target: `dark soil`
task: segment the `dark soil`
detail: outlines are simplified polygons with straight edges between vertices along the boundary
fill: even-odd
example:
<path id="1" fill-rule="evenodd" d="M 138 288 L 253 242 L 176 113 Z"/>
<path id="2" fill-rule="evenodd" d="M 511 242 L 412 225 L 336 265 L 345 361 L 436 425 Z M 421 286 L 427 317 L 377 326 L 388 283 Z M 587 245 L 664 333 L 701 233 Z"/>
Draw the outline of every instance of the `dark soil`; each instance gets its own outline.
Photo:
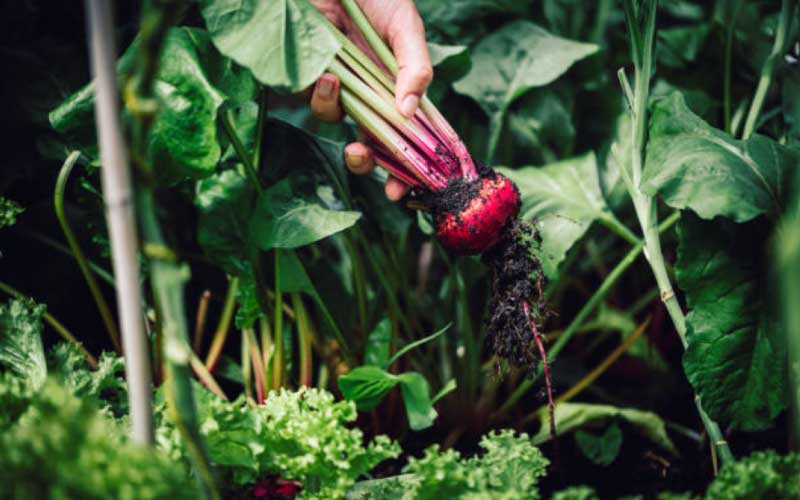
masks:
<path id="1" fill-rule="evenodd" d="M 541 323 L 548 314 L 543 301 L 542 292 L 544 281 L 541 265 L 534 255 L 535 246 L 539 244 L 538 234 L 533 226 L 515 218 L 504 230 L 504 238 L 489 251 L 483 255 L 483 262 L 492 269 L 492 294 L 489 305 L 489 314 L 487 318 L 487 342 L 497 357 L 508 361 L 510 365 L 528 370 L 532 373 L 536 366 L 537 358 L 534 346 L 535 336 L 531 322 Z M 530 304 L 530 319 L 524 306 L 526 302 Z"/>

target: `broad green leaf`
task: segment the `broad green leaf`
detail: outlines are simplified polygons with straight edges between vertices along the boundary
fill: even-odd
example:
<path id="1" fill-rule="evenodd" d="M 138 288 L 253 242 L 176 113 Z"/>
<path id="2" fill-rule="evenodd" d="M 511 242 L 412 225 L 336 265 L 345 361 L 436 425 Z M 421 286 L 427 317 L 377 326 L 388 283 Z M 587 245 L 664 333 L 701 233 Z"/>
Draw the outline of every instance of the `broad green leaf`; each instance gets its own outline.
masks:
<path id="1" fill-rule="evenodd" d="M 391 322 L 384 317 L 375 327 L 368 337 L 365 348 L 364 365 L 368 365 L 381 367 L 385 367 L 386 363 L 389 359 L 391 346 Z"/>
<path id="2" fill-rule="evenodd" d="M 756 135 L 745 141 L 735 140 L 725 133 L 710 126 L 688 109 L 681 94 L 675 93 L 668 98 L 658 100 L 653 104 L 646 164 L 640 188 L 649 195 L 661 194 L 669 206 L 682 209 L 689 208 L 706 220 L 721 215 L 743 223 L 762 214 L 776 215 L 782 212 L 787 176 L 792 174 L 800 161 L 800 154 L 765 137 Z"/>
<path id="3" fill-rule="evenodd" d="M 415 0 L 415 4 L 425 24 L 428 39 L 432 38 L 437 41 L 458 39 L 460 43 L 469 43 L 482 32 L 477 29 L 482 19 L 491 16 L 505 15 L 510 16 L 524 16 L 527 10 L 525 3 L 517 0 L 452 0 L 445 2 L 438 0 Z"/>
<path id="4" fill-rule="evenodd" d="M 590 152 L 583 156 L 540 167 L 527 167 L 515 170 L 504 168 L 497 169 L 515 182 L 519 189 L 522 201 L 521 218 L 526 221 L 533 221 L 538 229 L 542 240 L 541 247 L 541 258 L 546 277 L 553 279 L 557 278 L 559 265 L 572 245 L 581 237 L 593 222 L 599 218 L 613 217 L 606 205 L 600 189 L 595 153 Z"/>
<path id="5" fill-rule="evenodd" d="M 401 387 L 401 393 L 404 403 L 409 423 L 410 428 L 414 430 L 420 430 L 432 426 L 437 414 L 432 403 L 429 384 L 422 374 L 415 372 L 406 372 L 397 376 Z"/>
<path id="6" fill-rule="evenodd" d="M 695 62 L 711 31 L 711 26 L 707 24 L 696 24 L 698 25 L 681 26 L 658 30 L 657 58 L 660 64 L 679 69 L 684 69 L 690 63 Z"/>
<path id="7" fill-rule="evenodd" d="M 0 196 L 0 229 L 10 226 L 16 223 L 17 216 L 23 212 L 23 208 L 13 201 L 4 197 Z"/>
<path id="8" fill-rule="evenodd" d="M 293 193 L 288 181 L 282 181 L 260 195 L 250 222 L 250 236 L 254 244 L 265 251 L 275 248 L 297 248 L 320 240 L 353 226 L 361 216 L 360 212 L 332 210 L 325 208 L 317 202 L 301 198 Z"/>
<path id="9" fill-rule="evenodd" d="M 575 441 L 582 453 L 590 460 L 597 465 L 606 466 L 610 465 L 617 457 L 621 448 L 623 437 L 622 431 L 616 423 L 611 423 L 602 434 L 596 435 L 580 430 L 575 433 Z"/>
<path id="10" fill-rule="evenodd" d="M 185 177 L 202 178 L 213 173 L 221 153 L 217 132 L 216 119 L 219 108 L 227 100 L 238 102 L 251 98 L 256 89 L 251 77 L 217 52 L 212 45 L 207 32 L 194 28 L 170 28 L 165 39 L 154 88 L 161 107 L 154 121 L 148 150 L 149 160 L 153 163 L 160 178 L 171 182 Z M 71 133 L 94 129 L 94 87 L 93 83 L 79 90 L 50 113 L 51 124 L 58 132 Z M 118 61 L 117 72 L 122 78 L 132 69 L 137 50 L 137 41 L 133 42 Z"/>
<path id="11" fill-rule="evenodd" d="M 587 425 L 597 425 L 615 420 L 620 418 L 634 427 L 646 438 L 674 455 L 678 454 L 674 444 L 666 433 L 664 422 L 657 414 L 632 408 L 625 408 L 608 405 L 564 402 L 555 406 L 555 416 L 557 432 L 559 436 L 573 431 Z M 545 411 L 540 411 L 538 416 L 541 424 L 540 430 L 532 439 L 533 443 L 537 445 L 550 440 L 549 421 L 549 415 L 545 407 Z"/>
<path id="12" fill-rule="evenodd" d="M 442 45 L 430 42 L 428 42 L 428 48 L 431 61 L 436 77 L 431 83 L 426 92 L 428 96 L 436 103 L 439 103 L 449 89 L 453 82 L 464 76 L 471 66 L 471 62 L 468 47 L 464 45 Z"/>
<path id="13" fill-rule="evenodd" d="M 202 14 L 215 45 L 224 54 L 251 71 L 260 82 L 276 89 L 291 92 L 297 92 L 311 85 L 325 70 L 340 48 L 340 44 L 322 14 L 306 0 L 202 0 Z"/>
<path id="14" fill-rule="evenodd" d="M 556 158 L 567 156 L 572 149 L 576 133 L 570 112 L 564 105 L 561 98 L 554 92 L 544 89 L 542 91 L 526 94 L 519 102 L 519 106 L 515 106 L 509 115 L 508 122 L 509 131 L 515 138 L 514 158 L 532 163 L 531 158 L 540 158 L 545 162 L 553 162 Z"/>
<path id="15" fill-rule="evenodd" d="M 227 170 L 197 182 L 195 201 L 199 213 L 197 234 L 198 242 L 209 257 L 227 273 L 240 276 L 251 272 L 249 246 L 249 226 L 256 200 L 256 193 L 249 180 L 234 170 Z"/>
<path id="16" fill-rule="evenodd" d="M 41 336 L 43 328 L 41 318 L 47 308 L 43 305 L 37 304 L 29 299 L 14 299 L 0 306 L 0 364 L 26 382 L 32 389 L 37 390 L 45 381 L 47 374 L 47 368 Z"/>
<path id="17" fill-rule="evenodd" d="M 675 268 L 679 287 L 685 292 L 690 312 L 687 316 L 688 345 L 683 362 L 687 376 L 701 399 L 705 409 L 711 417 L 724 425 L 730 424 L 739 429 L 753 431 L 766 429 L 786 406 L 786 350 L 780 324 L 771 314 L 771 301 L 765 280 L 763 255 L 765 251 L 768 233 L 759 221 L 738 225 L 722 220 L 707 222 L 684 216 L 679 225 L 679 243 L 678 258 Z"/>
<path id="18" fill-rule="evenodd" d="M 555 36 L 539 26 L 528 21 L 520 20 L 508 24 L 480 41 L 472 52 L 472 65 L 468 74 L 453 85 L 456 91 L 474 99 L 492 120 L 494 126 L 500 126 L 504 115 L 511 103 L 530 89 L 547 85 L 562 75 L 576 62 L 594 53 L 600 48 L 596 45 L 583 43 Z"/>
<path id="19" fill-rule="evenodd" d="M 355 402 L 358 410 L 370 410 L 379 404 L 390 390 L 396 386 L 400 381 L 398 377 L 387 372 L 382 368 L 374 366 L 361 366 L 338 378 L 339 389 L 346 400 Z"/>

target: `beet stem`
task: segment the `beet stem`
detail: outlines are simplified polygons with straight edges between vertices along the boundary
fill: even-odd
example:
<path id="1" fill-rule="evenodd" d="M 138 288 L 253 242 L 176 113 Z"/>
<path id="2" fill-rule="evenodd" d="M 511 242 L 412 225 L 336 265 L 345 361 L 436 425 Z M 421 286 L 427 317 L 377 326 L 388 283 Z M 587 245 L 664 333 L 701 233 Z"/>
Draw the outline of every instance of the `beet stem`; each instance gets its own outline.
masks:
<path id="1" fill-rule="evenodd" d="M 547 359 L 547 354 L 542 341 L 541 335 L 531 314 L 528 302 L 524 302 L 523 307 L 535 340 L 541 359 L 543 369 L 548 400 L 548 404 L 549 422 L 551 438 L 553 443 L 556 468 L 561 470 L 560 463 L 560 457 L 554 411 L 554 401 L 552 387 L 552 380 L 550 376 L 549 365 Z"/>

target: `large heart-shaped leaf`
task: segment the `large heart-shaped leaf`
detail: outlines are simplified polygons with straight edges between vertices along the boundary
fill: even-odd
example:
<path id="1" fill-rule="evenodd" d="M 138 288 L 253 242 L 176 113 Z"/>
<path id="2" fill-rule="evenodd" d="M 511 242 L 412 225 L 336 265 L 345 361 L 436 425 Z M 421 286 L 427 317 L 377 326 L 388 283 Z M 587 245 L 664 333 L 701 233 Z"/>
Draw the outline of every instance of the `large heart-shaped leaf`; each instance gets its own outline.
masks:
<path id="1" fill-rule="evenodd" d="M 664 422 L 657 414 L 632 408 L 625 408 L 608 405 L 564 402 L 555 406 L 555 416 L 557 432 L 559 436 L 573 431 L 587 425 L 596 425 L 621 419 L 635 427 L 646 438 L 673 454 L 677 456 L 677 449 L 667 434 Z M 548 411 L 540 411 L 538 415 L 542 427 L 532 439 L 533 444 L 537 445 L 550 440 L 549 420 Z"/>
<path id="2" fill-rule="evenodd" d="M 558 277 L 558 266 L 574 243 L 581 237 L 593 222 L 599 218 L 609 218 L 613 217 L 606 205 L 600 189 L 596 159 L 591 151 L 583 156 L 555 163 L 542 167 L 528 167 L 515 170 L 504 168 L 497 169 L 516 183 L 522 199 L 521 217 L 526 221 L 533 221 L 539 230 L 542 239 L 541 254 L 543 269 L 548 277 L 554 279 Z"/>
<path id="3" fill-rule="evenodd" d="M 564 73 L 576 62 L 594 53 L 600 48 L 596 45 L 578 42 L 554 35 L 543 28 L 528 21 L 519 20 L 505 26 L 480 41 L 471 53 L 472 65 L 470 71 L 454 85 L 456 91 L 474 99 L 492 120 L 494 127 L 500 126 L 505 112 L 512 102 L 530 89 L 551 83 Z"/>
<path id="4" fill-rule="evenodd" d="M 249 223 L 256 201 L 256 191 L 247 179 L 234 170 L 228 170 L 207 178 L 197 183 L 195 202 L 199 213 L 197 234 L 198 242 L 209 257 L 227 273 L 234 275 L 242 275 L 251 272 L 249 244 Z"/>
<path id="5" fill-rule="evenodd" d="M 678 259 L 675 267 L 679 286 L 685 292 L 690 312 L 687 317 L 688 347 L 684 356 L 684 367 L 690 381 L 701 398 L 705 409 L 713 419 L 743 430 L 761 430 L 768 427 L 785 406 L 786 382 L 786 350 L 779 322 L 771 315 L 762 257 L 769 232 L 762 220 L 739 225 L 723 220 L 707 222 L 686 215 L 680 222 Z"/>
<path id="6" fill-rule="evenodd" d="M 215 45 L 224 54 L 250 70 L 259 81 L 268 86 L 289 92 L 297 92 L 311 85 L 322 73 L 333 59 L 340 45 L 330 26 L 319 11 L 306 0 L 203 0 L 202 5 L 202 14 Z"/>
<path id="7" fill-rule="evenodd" d="M 649 195 L 661 194 L 667 204 L 676 208 L 689 208 L 706 220 L 719 215 L 731 218 L 738 222 L 748 221 L 762 214 L 776 215 L 783 211 L 786 181 L 800 162 L 800 154 L 768 138 L 757 135 L 746 141 L 735 140 L 725 133 L 712 127 L 689 110 L 681 93 L 674 93 L 667 98 L 657 100 L 653 105 L 646 165 L 640 188 Z"/>
<path id="8" fill-rule="evenodd" d="M 155 92 L 160 104 L 159 111 L 154 121 L 148 148 L 149 157 L 162 181 L 173 181 L 186 177 L 201 178 L 212 174 L 220 157 L 220 148 L 217 132 L 216 119 L 219 108 L 226 100 L 241 101 L 252 97 L 255 91 L 255 84 L 247 72 L 235 66 L 212 46 L 209 36 L 204 30 L 182 27 L 170 29 L 166 36 L 155 84 Z M 51 124 L 59 132 L 90 134 L 94 125 L 94 84 L 89 84 L 75 93 L 50 113 Z M 135 40 L 118 61 L 117 70 L 120 76 L 126 76 L 132 68 L 139 44 Z"/>
<path id="9" fill-rule="evenodd" d="M 428 96 L 436 103 L 439 103 L 449 89 L 453 82 L 464 76 L 470 68 L 471 64 L 468 47 L 464 45 L 442 45 L 428 42 L 428 48 L 432 65 L 435 70 L 436 78 L 430 85 L 426 92 Z"/>
<path id="10" fill-rule="evenodd" d="M 250 221 L 250 236 L 255 245 L 264 250 L 276 248 L 296 248 L 310 244 L 337 233 L 354 225 L 361 216 L 360 212 L 331 210 L 312 200 L 303 198 L 293 193 L 288 180 L 283 180 L 259 196 L 253 216 Z"/>

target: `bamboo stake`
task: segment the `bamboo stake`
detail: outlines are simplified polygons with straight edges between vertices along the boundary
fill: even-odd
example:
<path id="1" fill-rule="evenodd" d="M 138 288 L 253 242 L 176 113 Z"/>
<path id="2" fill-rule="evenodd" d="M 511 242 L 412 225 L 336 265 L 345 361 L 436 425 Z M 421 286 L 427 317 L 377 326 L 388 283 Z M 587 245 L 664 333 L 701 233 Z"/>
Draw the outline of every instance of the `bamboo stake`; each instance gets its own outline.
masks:
<path id="1" fill-rule="evenodd" d="M 138 272 L 136 228 L 132 203 L 132 193 L 127 151 L 122 132 L 119 113 L 116 77 L 116 53 L 112 15 L 113 3 L 103 0 L 86 0 L 92 75 L 95 82 L 95 117 L 102 164 L 101 175 L 107 222 L 111 244 L 113 268 L 115 279 L 130 409 L 132 441 L 144 444 L 151 444 L 154 438 L 153 433 L 151 387 L 151 370 L 148 345 L 143 322 L 141 293 Z"/>

